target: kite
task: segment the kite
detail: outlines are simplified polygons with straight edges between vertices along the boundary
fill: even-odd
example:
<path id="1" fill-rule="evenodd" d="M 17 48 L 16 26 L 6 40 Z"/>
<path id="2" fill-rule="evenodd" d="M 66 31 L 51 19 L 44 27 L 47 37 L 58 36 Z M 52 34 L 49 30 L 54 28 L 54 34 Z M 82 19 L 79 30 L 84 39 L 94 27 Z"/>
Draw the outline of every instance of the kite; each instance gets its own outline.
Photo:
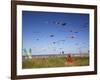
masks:
<path id="1" fill-rule="evenodd" d="M 54 37 L 54 35 L 50 35 L 50 37 Z"/>

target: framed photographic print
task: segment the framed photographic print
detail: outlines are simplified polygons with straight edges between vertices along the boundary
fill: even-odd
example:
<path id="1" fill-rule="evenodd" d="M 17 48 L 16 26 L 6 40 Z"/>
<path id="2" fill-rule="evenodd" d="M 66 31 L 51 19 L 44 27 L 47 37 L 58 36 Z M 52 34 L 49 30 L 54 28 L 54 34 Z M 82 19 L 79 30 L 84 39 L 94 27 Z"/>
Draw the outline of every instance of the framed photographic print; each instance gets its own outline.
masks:
<path id="1" fill-rule="evenodd" d="M 11 76 L 12 80 L 19 79 L 37 78 L 52 77 L 68 76 L 97 74 L 97 6 L 95 5 L 89 5 L 71 4 L 51 3 L 43 2 L 23 1 L 11 1 L 12 6 L 11 7 L 11 58 Z"/>

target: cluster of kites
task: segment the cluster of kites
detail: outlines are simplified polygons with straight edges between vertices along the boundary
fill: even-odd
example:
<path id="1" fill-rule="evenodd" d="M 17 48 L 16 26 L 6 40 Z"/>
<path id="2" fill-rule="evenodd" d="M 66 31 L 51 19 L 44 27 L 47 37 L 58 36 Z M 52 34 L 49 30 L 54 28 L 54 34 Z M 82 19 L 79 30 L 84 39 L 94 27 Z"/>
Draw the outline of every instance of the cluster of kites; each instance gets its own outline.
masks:
<path id="1" fill-rule="evenodd" d="M 69 27 L 67 22 L 55 21 L 50 22 L 48 21 L 43 22 L 47 25 L 48 23 L 48 25 L 51 24 L 55 26 L 56 26 L 59 31 L 59 32 L 70 33 L 69 35 L 65 35 L 65 38 L 60 40 L 55 40 L 54 42 L 53 38 L 57 36 L 55 34 L 51 34 L 51 32 L 48 36 L 50 39 L 51 37 L 51 41 L 52 40 L 50 44 L 53 45 L 59 44 L 63 44 L 68 40 L 66 39 L 73 40 L 77 40 L 79 37 L 76 35 L 78 34 L 82 31 L 88 30 L 88 25 L 89 27 L 88 23 L 85 23 L 81 26 L 83 27 L 78 28 L 77 30 L 72 28 L 72 29 Z M 59 49 L 60 53 L 59 51 L 60 54 L 65 54 L 65 50 L 64 52 L 62 47 L 60 47 Z M 37 42 L 40 41 L 41 41 L 41 37 L 36 36 L 38 37 L 33 39 L 37 41 Z M 40 34 L 42 33 L 38 31 L 34 31 L 33 34 L 36 35 Z M 73 44 L 76 46 L 77 46 L 81 45 L 78 43 Z M 85 44 L 84 41 L 83 44 Z M 26 52 L 25 49 L 24 52 Z M 53 48 L 53 47 L 52 46 L 52 48 Z M 80 48 L 79 47 L 79 49 L 80 49 Z M 30 49 L 30 51 L 31 51 L 31 50 Z"/>

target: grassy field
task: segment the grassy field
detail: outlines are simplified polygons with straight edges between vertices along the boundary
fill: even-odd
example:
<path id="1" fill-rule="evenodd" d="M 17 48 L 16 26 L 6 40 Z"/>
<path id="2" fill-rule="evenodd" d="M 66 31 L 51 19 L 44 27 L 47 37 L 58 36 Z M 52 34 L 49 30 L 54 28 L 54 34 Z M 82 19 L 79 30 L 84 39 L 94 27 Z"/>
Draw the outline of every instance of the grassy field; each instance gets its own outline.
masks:
<path id="1" fill-rule="evenodd" d="M 65 67 L 78 66 L 85 66 L 89 65 L 89 57 L 73 57 L 73 61 L 75 61 L 71 64 L 67 63 L 66 57 L 50 57 L 46 58 L 39 58 L 27 59 L 22 61 L 22 67 L 23 69 L 36 68 L 44 68 L 48 67 L 46 68 L 51 67 Z"/>

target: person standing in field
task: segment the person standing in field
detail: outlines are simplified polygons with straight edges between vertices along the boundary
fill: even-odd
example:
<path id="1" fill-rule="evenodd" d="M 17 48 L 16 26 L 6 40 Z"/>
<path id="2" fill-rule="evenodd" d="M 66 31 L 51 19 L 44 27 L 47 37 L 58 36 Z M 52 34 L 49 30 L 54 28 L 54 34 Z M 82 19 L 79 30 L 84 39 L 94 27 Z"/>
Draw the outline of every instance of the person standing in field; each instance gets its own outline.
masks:
<path id="1" fill-rule="evenodd" d="M 74 63 L 74 62 L 73 58 L 71 54 L 68 54 L 66 58 L 66 60 L 65 64 L 70 65 Z"/>

